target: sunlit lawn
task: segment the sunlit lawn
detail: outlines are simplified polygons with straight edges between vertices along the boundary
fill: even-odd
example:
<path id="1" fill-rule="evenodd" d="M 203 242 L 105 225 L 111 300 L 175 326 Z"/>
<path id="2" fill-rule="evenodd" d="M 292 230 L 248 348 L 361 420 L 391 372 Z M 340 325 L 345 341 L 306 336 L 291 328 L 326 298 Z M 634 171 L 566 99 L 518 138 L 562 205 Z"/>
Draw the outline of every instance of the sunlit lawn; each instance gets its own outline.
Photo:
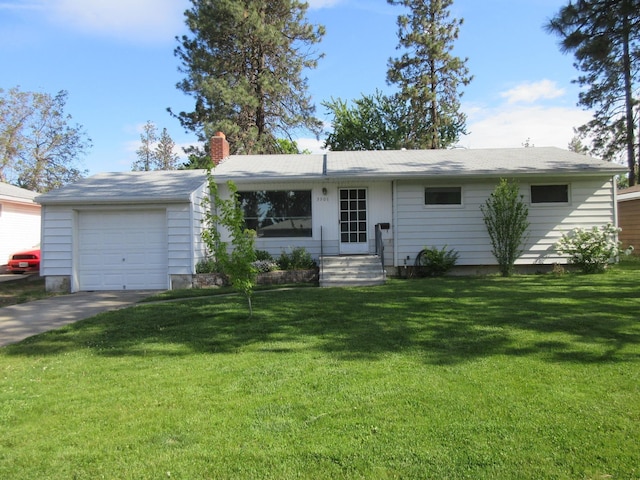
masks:
<path id="1" fill-rule="evenodd" d="M 104 315 L 0 349 L 0 478 L 22 479 L 271 478 L 346 479 L 356 478 L 627 479 L 640 477 L 640 267 L 636 262 L 602 275 L 533 276 L 394 280 L 384 286 L 359 289 L 298 289 L 256 293 L 252 319 L 240 297 L 214 296 L 141 306 Z"/>

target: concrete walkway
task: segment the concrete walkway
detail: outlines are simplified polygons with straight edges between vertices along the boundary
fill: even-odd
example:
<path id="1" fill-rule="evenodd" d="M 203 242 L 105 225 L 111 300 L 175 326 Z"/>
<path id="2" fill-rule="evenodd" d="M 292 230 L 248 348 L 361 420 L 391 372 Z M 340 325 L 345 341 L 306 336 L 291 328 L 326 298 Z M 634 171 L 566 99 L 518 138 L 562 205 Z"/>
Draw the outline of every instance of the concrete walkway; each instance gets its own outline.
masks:
<path id="1" fill-rule="evenodd" d="M 128 307 L 155 293 L 151 291 L 116 291 L 112 292 L 82 292 L 48 298 L 27 303 L 0 308 L 0 347 L 23 340 L 28 337 L 72 323 L 98 314 L 102 312 Z"/>

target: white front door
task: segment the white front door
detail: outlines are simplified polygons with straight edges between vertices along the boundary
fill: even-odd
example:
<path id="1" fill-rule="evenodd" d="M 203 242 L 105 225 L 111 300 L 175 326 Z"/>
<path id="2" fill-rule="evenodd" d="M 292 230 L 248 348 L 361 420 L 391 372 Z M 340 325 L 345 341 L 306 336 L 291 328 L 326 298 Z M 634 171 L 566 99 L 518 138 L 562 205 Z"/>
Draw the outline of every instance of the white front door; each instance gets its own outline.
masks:
<path id="1" fill-rule="evenodd" d="M 367 188 L 345 188 L 339 190 L 340 206 L 340 254 L 365 254 L 369 253 L 368 231 Z"/>

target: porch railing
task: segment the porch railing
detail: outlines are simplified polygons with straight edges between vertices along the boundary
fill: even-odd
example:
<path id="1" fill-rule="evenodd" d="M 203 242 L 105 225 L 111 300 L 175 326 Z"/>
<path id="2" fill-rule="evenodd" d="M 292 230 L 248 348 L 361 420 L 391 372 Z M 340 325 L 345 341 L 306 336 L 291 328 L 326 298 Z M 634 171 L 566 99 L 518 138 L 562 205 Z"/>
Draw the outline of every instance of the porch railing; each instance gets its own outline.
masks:
<path id="1" fill-rule="evenodd" d="M 382 236 L 382 229 L 380 224 L 375 224 L 375 246 L 376 254 L 380 259 L 383 270 L 385 265 L 384 256 L 384 246 Z"/>

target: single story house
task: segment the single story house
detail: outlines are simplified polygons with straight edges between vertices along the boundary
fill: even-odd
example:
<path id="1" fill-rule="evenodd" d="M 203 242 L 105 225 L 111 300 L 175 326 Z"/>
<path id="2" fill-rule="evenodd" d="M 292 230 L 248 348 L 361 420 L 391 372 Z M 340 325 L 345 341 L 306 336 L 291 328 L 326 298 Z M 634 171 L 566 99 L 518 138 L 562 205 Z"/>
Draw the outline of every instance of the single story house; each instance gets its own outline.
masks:
<path id="1" fill-rule="evenodd" d="M 212 137 L 213 174 L 221 196 L 228 196 L 227 181 L 235 182 L 244 207 L 247 224 L 257 232 L 256 247 L 276 255 L 292 247 L 305 247 L 317 260 L 321 257 L 374 254 L 384 247 L 384 268 L 393 274 L 412 262 L 423 247 L 446 247 L 459 253 L 458 264 L 475 273 L 496 265 L 480 209 L 502 177 L 516 180 L 529 210 L 530 227 L 524 252 L 517 261 L 521 268 L 567 262 L 552 247 L 562 234 L 576 227 L 598 226 L 616 222 L 615 175 L 624 173 L 625 167 L 556 148 L 479 149 L 330 152 L 312 155 L 228 155 L 229 147 L 223 134 Z M 198 262 L 207 255 L 200 236 L 207 192 L 207 179 L 204 171 L 102 173 L 36 198 L 43 206 L 42 272 L 50 289 L 91 290 L 118 289 L 164 289 L 188 286 Z"/>
<path id="2" fill-rule="evenodd" d="M 626 249 L 630 246 L 634 247 L 634 254 L 640 254 L 640 184 L 623 190 L 619 190 L 617 195 L 618 209 L 618 225 L 622 230 L 619 235 L 619 239 L 622 243 L 622 248 Z"/>
<path id="3" fill-rule="evenodd" d="M 40 245 L 41 207 L 34 200 L 38 193 L 0 182 L 0 265 L 6 265 L 10 255 L 17 251 L 36 248 Z"/>

